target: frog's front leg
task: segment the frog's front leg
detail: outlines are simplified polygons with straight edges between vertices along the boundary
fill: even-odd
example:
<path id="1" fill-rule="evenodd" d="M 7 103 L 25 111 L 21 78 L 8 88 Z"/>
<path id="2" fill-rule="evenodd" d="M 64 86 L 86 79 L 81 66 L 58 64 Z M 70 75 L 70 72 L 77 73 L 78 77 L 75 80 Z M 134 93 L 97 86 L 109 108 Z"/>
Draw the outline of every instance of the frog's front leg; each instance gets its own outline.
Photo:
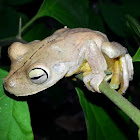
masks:
<path id="1" fill-rule="evenodd" d="M 123 46 L 118 43 L 114 42 L 104 42 L 102 45 L 102 50 L 105 55 L 107 63 L 109 68 L 112 72 L 112 76 L 110 84 L 111 88 L 116 89 L 118 89 L 119 87 L 119 85 L 121 85 L 119 90 L 120 93 L 124 93 L 127 89 L 129 85 L 129 81 L 132 80 L 133 76 L 133 67 L 131 55 L 127 54 L 127 50 Z"/>

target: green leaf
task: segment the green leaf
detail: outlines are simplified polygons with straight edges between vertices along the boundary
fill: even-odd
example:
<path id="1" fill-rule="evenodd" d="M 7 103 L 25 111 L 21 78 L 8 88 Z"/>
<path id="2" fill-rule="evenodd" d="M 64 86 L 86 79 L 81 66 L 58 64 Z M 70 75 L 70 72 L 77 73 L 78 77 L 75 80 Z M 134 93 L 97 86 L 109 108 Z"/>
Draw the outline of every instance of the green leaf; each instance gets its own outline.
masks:
<path id="1" fill-rule="evenodd" d="M 88 1 L 86 0 L 66 0 L 44 0 L 44 1 L 36 16 L 39 17 L 45 16 L 49 16 L 54 18 L 58 20 L 60 22 L 66 25 L 67 26 L 73 27 L 74 26 L 87 26 L 88 17 L 87 16 Z M 80 2 L 80 6 L 79 4 Z"/>
<path id="2" fill-rule="evenodd" d="M 88 23 L 88 1 L 86 0 L 44 0 L 44 1 L 41 6 L 39 10 L 35 16 L 22 28 L 22 32 L 37 19 L 41 17 L 48 16 L 54 18 L 66 26 L 71 27 L 87 27 Z"/>
<path id="3" fill-rule="evenodd" d="M 18 33 L 18 26 L 19 20 L 17 16 L 18 16 L 15 10 L 11 8 L 9 8 L 2 10 L 0 13 L 1 20 L 0 25 L 0 32 L 4 34 L 0 34 L 0 38 L 3 38 L 15 35 Z"/>
<path id="4" fill-rule="evenodd" d="M 8 72 L 3 69 L 0 68 L 0 77 L 1 79 L 7 76 L 8 74 Z"/>
<path id="5" fill-rule="evenodd" d="M 84 95 L 83 91 L 78 88 L 76 88 L 76 90 L 78 94 L 80 102 L 81 105 L 85 115 L 86 121 L 87 126 L 88 140 L 127 140 L 127 139 L 121 131 L 114 122 L 104 110 L 104 109 L 89 102 L 84 96 Z"/>
<path id="6" fill-rule="evenodd" d="M 138 62 L 136 61 L 140 62 L 140 46 L 136 53 L 133 57 L 133 62 Z"/>
<path id="7" fill-rule="evenodd" d="M 100 7 L 101 13 L 102 14 L 104 19 L 108 26 L 113 32 L 122 37 L 125 37 L 127 34 L 126 26 L 124 15 L 122 9 L 122 7 L 120 6 L 118 6 L 114 4 L 100 4 L 99 9 Z"/>
<path id="8" fill-rule="evenodd" d="M 132 28 L 139 38 L 140 38 L 140 26 L 136 19 L 129 15 L 127 15 L 128 22 L 131 28 Z"/>
<path id="9" fill-rule="evenodd" d="M 134 16 L 140 16 L 140 9 L 139 11 L 140 4 L 140 0 L 132 0 L 134 1 L 130 0 L 125 0 L 121 1 L 123 2 L 124 9 L 126 12 L 127 13 Z"/>
<path id="10" fill-rule="evenodd" d="M 0 33 L 0 38 L 3 38 L 1 39 L 13 36 L 16 36 L 18 33 L 19 20 L 20 16 L 22 19 L 22 23 L 24 23 L 27 19 L 27 17 L 23 14 L 18 12 L 14 9 L 9 7 L 4 7 L 0 12 L 0 19 L 1 17 L 0 26 L 0 31 L 1 35 Z"/>
<path id="11" fill-rule="evenodd" d="M 47 33 L 50 33 L 50 30 L 42 23 L 37 23 L 36 25 L 36 23 L 32 25 L 32 29 L 31 27 L 23 36 L 23 39 L 27 41 L 28 42 L 35 40 L 40 40 L 44 39 L 47 35 L 50 35 Z"/>
<path id="12" fill-rule="evenodd" d="M 28 106 L 26 102 L 24 101 L 17 101 L 13 99 L 8 97 L 4 92 L 3 85 L 3 79 L 8 73 L 5 71 L 1 69 L 0 70 L 0 140 L 33 140 L 33 134 L 31 126 L 30 117 Z"/>
<path id="13" fill-rule="evenodd" d="M 92 9 L 90 9 L 89 14 L 89 26 L 87 26 L 91 29 L 96 30 L 103 32 L 105 32 L 104 24 L 103 19 L 99 14 L 95 13 L 96 12 Z"/>

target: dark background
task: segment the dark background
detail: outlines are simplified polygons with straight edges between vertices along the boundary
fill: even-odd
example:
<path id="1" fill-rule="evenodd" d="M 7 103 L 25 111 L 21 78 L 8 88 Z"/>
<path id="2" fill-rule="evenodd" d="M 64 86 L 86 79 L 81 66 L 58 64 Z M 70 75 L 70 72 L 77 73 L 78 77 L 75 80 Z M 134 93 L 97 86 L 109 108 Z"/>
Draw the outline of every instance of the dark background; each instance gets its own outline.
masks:
<path id="1" fill-rule="evenodd" d="M 54 16 L 50 14 L 40 17 L 23 32 L 22 33 L 22 39 L 27 42 L 34 40 L 41 40 L 50 35 L 57 29 L 62 28 L 66 25 L 70 28 L 83 27 L 89 28 L 103 32 L 108 36 L 110 41 L 114 40 L 120 43 L 124 46 L 126 46 L 132 57 L 137 50 L 140 42 L 138 37 L 136 33 L 131 28 L 126 15 L 130 15 L 134 18 L 139 22 L 140 12 L 139 8 L 140 4 L 140 0 L 116 0 L 115 2 L 112 0 L 94 0 L 96 1 L 89 0 L 87 6 L 83 4 L 85 0 L 79 1 L 69 1 L 62 2 L 64 7 L 70 11 L 74 17 L 74 19 L 70 21 L 63 15 L 66 11 L 64 10 L 61 17 Z M 81 81 L 72 81 L 71 78 L 64 78 L 54 86 L 38 94 L 27 97 L 26 100 L 28 101 L 31 117 L 32 126 L 35 138 L 35 140 L 54 140 L 65 139 L 69 140 L 74 139 L 86 140 L 87 135 L 83 112 L 79 103 L 79 100 L 75 90 L 75 86 L 80 86 L 83 90 L 87 92 L 87 99 L 90 100 L 91 98 L 90 92 L 88 92 Z M 1 52 L 0 65 L 6 69 L 9 69 L 10 63 L 9 56 L 8 58 L 7 50 L 10 44 L 15 41 L 16 36 L 18 33 L 19 17 L 22 17 L 22 23 L 23 27 L 30 19 L 35 16 L 39 9 L 43 1 L 33 0 L 24 0 L 20 1 L 12 0 L 0 0 L 0 40 Z M 116 123 L 118 126 L 127 137 L 128 139 L 132 140 L 137 140 L 137 132 L 138 128 L 130 121 L 129 122 L 124 121 L 124 118 L 120 116 L 118 109 L 114 104 L 105 97 L 94 92 L 94 98 L 90 101 L 97 105 L 103 107 L 106 111 Z M 133 104 L 139 108 L 140 108 L 139 80 L 140 76 L 139 74 L 140 68 L 138 63 L 134 63 L 135 71 L 134 80 L 130 84 L 130 86 L 125 96 L 125 97 L 130 99 Z"/>

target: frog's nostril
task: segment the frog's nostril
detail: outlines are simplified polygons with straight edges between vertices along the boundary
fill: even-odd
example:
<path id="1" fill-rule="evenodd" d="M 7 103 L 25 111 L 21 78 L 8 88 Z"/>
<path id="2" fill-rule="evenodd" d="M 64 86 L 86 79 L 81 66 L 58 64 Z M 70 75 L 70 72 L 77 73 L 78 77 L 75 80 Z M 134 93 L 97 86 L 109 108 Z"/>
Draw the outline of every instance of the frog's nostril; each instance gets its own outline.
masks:
<path id="1" fill-rule="evenodd" d="M 8 80 L 4 82 L 4 87 L 5 89 L 14 88 L 16 86 L 16 82 L 12 80 Z"/>
<path id="2" fill-rule="evenodd" d="M 9 81 L 9 86 L 11 87 L 15 87 L 16 86 L 16 82 L 14 81 Z"/>

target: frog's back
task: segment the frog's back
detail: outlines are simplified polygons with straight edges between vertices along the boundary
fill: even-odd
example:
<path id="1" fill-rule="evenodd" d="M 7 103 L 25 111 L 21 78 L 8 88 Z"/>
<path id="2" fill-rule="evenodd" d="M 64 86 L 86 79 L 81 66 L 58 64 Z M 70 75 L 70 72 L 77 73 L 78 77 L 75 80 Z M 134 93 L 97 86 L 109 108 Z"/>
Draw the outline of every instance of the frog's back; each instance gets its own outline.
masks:
<path id="1" fill-rule="evenodd" d="M 96 31 L 86 28 L 75 28 L 73 29 L 65 29 L 65 32 L 64 30 L 62 35 L 63 37 L 73 39 L 71 38 L 76 38 L 77 41 L 84 41 L 90 39 L 95 40 L 96 44 L 100 44 L 98 45 L 102 44 L 97 42 L 101 42 L 108 41 L 108 39 L 106 35 L 98 31 Z"/>
<path id="2" fill-rule="evenodd" d="M 107 38 L 106 35 L 98 31 L 96 31 L 86 28 L 74 28 L 72 29 L 66 28 L 62 29 L 55 31 L 58 32 L 63 35 L 65 36 L 68 35 L 77 35 L 82 34 L 80 35 L 85 34 L 85 35 L 88 34 L 97 35 L 103 37 L 103 38 Z"/>
<path id="3" fill-rule="evenodd" d="M 56 31 L 50 36 L 44 39 L 45 40 L 48 42 L 53 42 L 51 41 L 57 42 L 65 40 L 63 41 L 67 42 L 65 41 L 70 42 L 71 40 L 71 42 L 75 41 L 75 37 L 77 41 L 81 41 L 82 38 L 83 41 L 88 39 L 89 38 L 94 40 L 98 39 L 99 40 L 108 40 L 105 34 L 101 33 L 102 32 L 92 30 L 87 28 L 72 28 L 74 29 L 67 28 L 63 28 L 61 29 L 60 29 Z"/>
<path id="4" fill-rule="evenodd" d="M 71 29 L 67 28 L 65 29 L 61 29 L 56 32 L 56 33 L 59 32 L 59 35 L 58 40 L 60 39 L 61 41 L 61 39 L 70 44 L 70 45 L 74 44 L 78 44 L 81 45 L 87 40 L 94 40 L 98 47 L 101 49 L 101 46 L 103 42 L 108 41 L 108 39 L 106 35 L 98 31 L 90 30 L 92 29 L 82 28 L 77 28 Z"/>
<path id="5" fill-rule="evenodd" d="M 50 54 L 55 54 L 53 56 L 59 60 L 59 59 L 64 60 L 73 59 L 77 58 L 77 57 L 80 52 L 84 45 L 87 40 L 92 40 L 96 43 L 97 47 L 101 50 L 101 46 L 103 42 L 107 40 L 107 38 L 103 33 L 96 31 L 90 30 L 92 29 L 82 28 L 77 28 L 71 29 L 67 28 L 63 28 L 58 30 L 53 34 L 45 39 L 44 39 L 42 43 L 47 45 L 44 45 L 44 47 L 47 48 L 43 50 L 44 55 L 50 56 L 48 55 Z M 51 61 L 52 59 L 52 55 L 51 56 Z"/>

